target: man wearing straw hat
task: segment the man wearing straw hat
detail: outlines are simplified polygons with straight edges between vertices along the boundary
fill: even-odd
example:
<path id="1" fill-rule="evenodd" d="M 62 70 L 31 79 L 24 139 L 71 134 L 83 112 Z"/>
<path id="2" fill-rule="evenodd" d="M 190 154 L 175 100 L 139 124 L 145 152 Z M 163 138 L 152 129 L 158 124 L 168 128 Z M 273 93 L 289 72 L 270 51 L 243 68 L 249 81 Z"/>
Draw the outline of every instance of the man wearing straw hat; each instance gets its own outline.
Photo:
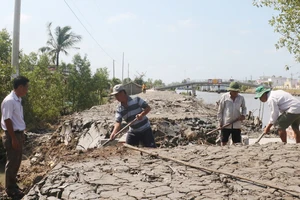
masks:
<path id="1" fill-rule="evenodd" d="M 269 88 L 262 86 L 256 87 L 256 91 L 255 99 L 260 99 L 261 102 L 267 102 L 269 106 L 271 111 L 269 123 L 264 130 L 265 134 L 270 132 L 270 128 L 274 125 L 278 126 L 278 133 L 282 141 L 286 143 L 287 141 L 287 134 L 286 129 L 291 125 L 293 131 L 296 139 L 296 143 L 300 143 L 300 133 L 299 129 L 300 119 L 300 101 L 289 93 L 282 90 L 278 90 L 274 91 Z"/>
<path id="2" fill-rule="evenodd" d="M 247 110 L 245 105 L 245 101 L 244 97 L 239 94 L 239 92 L 240 86 L 238 82 L 231 82 L 228 89 L 229 92 L 223 94 L 220 100 L 218 108 L 217 117 L 219 124 L 221 128 L 221 145 L 223 146 L 227 144 L 227 143 L 231 134 L 232 138 L 233 143 L 240 143 L 241 141 L 241 121 L 245 119 L 246 114 Z M 229 124 L 228 126 L 224 126 L 225 124 Z"/>

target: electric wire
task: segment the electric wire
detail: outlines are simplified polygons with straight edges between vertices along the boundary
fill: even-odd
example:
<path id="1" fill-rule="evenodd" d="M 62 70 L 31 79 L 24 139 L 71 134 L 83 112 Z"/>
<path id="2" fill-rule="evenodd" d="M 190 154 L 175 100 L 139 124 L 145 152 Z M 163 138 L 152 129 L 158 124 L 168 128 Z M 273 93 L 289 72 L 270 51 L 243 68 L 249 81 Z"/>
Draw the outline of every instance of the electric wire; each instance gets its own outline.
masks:
<path id="1" fill-rule="evenodd" d="M 76 14 L 70 6 L 66 1 L 67 0 L 64 0 L 65 3 L 77 19 L 87 32 L 90 36 L 102 50 L 105 54 L 113 60 L 114 60 L 116 59 L 112 58 L 113 57 L 109 55 L 105 50 L 98 42 L 88 30 Z"/>

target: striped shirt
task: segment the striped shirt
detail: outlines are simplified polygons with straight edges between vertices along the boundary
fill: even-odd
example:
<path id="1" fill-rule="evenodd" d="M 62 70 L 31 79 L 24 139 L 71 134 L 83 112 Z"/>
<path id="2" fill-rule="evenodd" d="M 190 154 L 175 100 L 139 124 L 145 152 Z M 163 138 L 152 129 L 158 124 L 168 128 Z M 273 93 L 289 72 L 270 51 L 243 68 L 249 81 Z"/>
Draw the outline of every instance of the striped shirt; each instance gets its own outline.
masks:
<path id="1" fill-rule="evenodd" d="M 123 118 L 127 123 L 128 123 L 132 121 L 136 118 L 136 115 L 140 113 L 148 106 L 147 102 L 142 99 L 139 97 L 131 98 L 129 95 L 128 97 L 128 101 L 127 103 L 128 107 L 125 107 L 121 105 L 121 103 L 118 105 L 115 117 L 116 121 L 116 122 L 121 123 Z M 150 123 L 147 117 L 145 115 L 142 119 L 135 122 L 130 126 L 129 131 L 134 133 L 143 131 L 150 127 Z"/>

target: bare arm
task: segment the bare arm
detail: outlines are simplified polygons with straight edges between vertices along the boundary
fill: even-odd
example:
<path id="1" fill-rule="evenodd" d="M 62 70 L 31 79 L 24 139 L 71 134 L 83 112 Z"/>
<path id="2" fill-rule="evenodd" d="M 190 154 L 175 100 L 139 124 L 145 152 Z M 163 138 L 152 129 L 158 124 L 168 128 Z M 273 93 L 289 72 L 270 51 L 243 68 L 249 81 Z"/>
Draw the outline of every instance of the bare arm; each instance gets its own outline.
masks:
<path id="1" fill-rule="evenodd" d="M 115 137 L 115 134 L 119 131 L 121 127 L 121 123 L 120 122 L 116 122 L 114 126 L 113 132 L 111 133 L 110 138 L 112 141 Z"/>
<path id="2" fill-rule="evenodd" d="M 140 120 L 145 116 L 151 111 L 151 107 L 148 105 L 141 113 L 136 115 L 136 117 L 139 121 Z"/>
<path id="3" fill-rule="evenodd" d="M 269 123 L 264 130 L 264 133 L 267 134 L 270 132 L 270 128 L 274 125 L 270 123 Z"/>

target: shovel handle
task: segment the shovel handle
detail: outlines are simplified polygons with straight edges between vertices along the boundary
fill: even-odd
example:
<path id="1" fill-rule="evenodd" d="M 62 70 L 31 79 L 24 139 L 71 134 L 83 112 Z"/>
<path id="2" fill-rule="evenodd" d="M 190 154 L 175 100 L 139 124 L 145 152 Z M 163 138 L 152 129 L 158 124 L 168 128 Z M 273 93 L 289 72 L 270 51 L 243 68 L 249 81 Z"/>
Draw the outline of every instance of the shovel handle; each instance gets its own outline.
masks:
<path id="1" fill-rule="evenodd" d="M 114 138 L 116 138 L 116 136 L 118 136 L 120 134 L 127 128 L 136 121 L 137 121 L 137 118 L 134 119 L 134 120 L 130 122 L 124 127 L 119 131 L 116 133 Z M 108 143 L 114 140 L 115 139 L 110 139 L 108 140 L 104 143 L 101 145 L 104 146 L 108 144 Z"/>
<path id="2" fill-rule="evenodd" d="M 221 127 L 218 128 L 211 131 L 205 134 L 208 135 L 222 129 L 238 121 L 240 119 L 237 119 L 233 121 L 234 122 L 228 123 L 226 124 Z"/>
<path id="3" fill-rule="evenodd" d="M 259 142 L 265 134 L 266 133 L 262 133 L 259 137 L 255 143 L 255 144 L 259 143 Z"/>
<path id="4" fill-rule="evenodd" d="M 231 124 L 232 123 L 228 123 L 223 126 L 215 129 L 205 134 L 208 135 L 217 131 L 224 128 L 225 127 Z"/>

